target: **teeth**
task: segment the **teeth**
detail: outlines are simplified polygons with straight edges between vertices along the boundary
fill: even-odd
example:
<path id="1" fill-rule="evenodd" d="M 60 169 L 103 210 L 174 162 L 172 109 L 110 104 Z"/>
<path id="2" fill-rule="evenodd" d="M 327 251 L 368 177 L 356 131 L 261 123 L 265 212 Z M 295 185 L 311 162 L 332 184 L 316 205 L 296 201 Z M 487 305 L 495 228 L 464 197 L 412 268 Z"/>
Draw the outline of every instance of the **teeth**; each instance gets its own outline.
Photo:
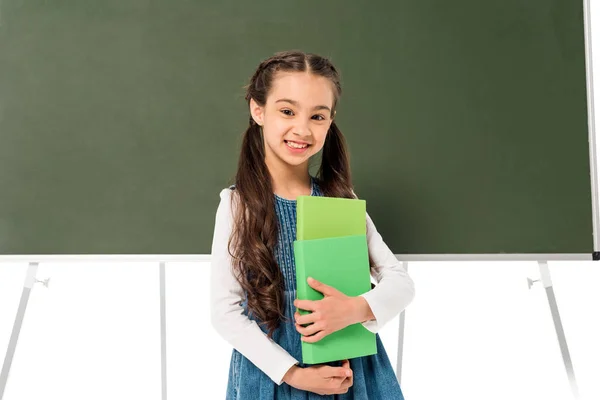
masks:
<path id="1" fill-rule="evenodd" d="M 304 148 L 305 148 L 309 145 L 307 144 L 299 144 L 292 142 L 288 141 L 287 144 L 290 147 L 299 149 Z"/>

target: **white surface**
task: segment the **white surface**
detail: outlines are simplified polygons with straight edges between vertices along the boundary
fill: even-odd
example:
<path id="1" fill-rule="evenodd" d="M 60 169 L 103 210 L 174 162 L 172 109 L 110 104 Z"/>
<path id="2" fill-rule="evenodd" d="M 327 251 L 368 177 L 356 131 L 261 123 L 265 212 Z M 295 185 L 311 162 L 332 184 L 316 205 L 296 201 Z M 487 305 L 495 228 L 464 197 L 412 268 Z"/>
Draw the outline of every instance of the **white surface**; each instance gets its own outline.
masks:
<path id="1" fill-rule="evenodd" d="M 447 263 L 409 263 L 409 271 L 418 289 L 417 296 L 408 309 L 402 384 L 407 399 L 522 399 L 565 400 L 571 397 L 545 293 L 539 281 L 528 291 L 526 277 L 539 278 L 538 263 L 471 262 Z M 75 399 L 160 399 L 160 345 L 158 265 L 39 265 L 38 278 L 52 277 L 49 290 L 37 283 L 32 293 L 6 391 L 4 400 Z M 222 399 L 224 395 L 231 349 L 210 327 L 208 320 L 208 264 L 181 263 L 166 265 L 167 301 L 168 399 Z M 555 291 L 582 399 L 600 399 L 600 311 L 600 264 L 592 262 L 549 262 Z M 0 355 L 6 349 L 26 270 L 26 264 L 3 265 L 0 269 Z M 397 317 L 382 329 L 381 335 L 393 366 L 396 360 Z"/>

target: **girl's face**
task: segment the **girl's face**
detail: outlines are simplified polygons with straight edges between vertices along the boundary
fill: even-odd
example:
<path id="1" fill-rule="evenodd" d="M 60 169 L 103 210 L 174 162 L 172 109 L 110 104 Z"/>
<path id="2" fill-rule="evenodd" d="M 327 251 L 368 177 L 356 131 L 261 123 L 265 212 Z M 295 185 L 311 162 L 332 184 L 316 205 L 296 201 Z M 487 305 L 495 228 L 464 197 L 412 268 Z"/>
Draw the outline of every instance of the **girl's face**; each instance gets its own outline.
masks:
<path id="1" fill-rule="evenodd" d="M 256 123 L 262 126 L 265 148 L 265 162 L 269 168 L 308 167 L 308 159 L 322 149 L 327 133 L 332 121 L 331 111 L 333 107 L 334 96 L 332 83 L 327 78 L 304 72 L 276 72 L 271 90 L 267 97 L 265 106 L 261 107 L 252 98 L 250 104 L 250 112 Z"/>

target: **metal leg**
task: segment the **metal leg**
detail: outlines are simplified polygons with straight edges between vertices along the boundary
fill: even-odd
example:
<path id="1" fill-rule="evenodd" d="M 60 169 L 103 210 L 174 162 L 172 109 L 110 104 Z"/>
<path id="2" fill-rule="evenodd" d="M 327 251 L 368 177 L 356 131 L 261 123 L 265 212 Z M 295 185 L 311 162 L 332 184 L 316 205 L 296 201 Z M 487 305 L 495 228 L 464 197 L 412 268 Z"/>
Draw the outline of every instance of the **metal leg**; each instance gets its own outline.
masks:
<path id="1" fill-rule="evenodd" d="M 572 363 L 559 313 L 555 296 L 552 285 L 548 263 L 545 261 L 538 262 L 540 271 L 540 278 L 546 292 L 554 323 L 555 328 L 565 367 L 573 395 L 576 400 L 579 400 L 579 393 L 575 377 Z"/>
<path id="2" fill-rule="evenodd" d="M 161 327 L 161 371 L 162 393 L 162 400 L 167 400 L 167 382 L 166 359 L 166 316 L 165 283 L 165 262 L 160 262 L 159 272 L 160 276 L 160 313 L 161 321 L 160 319 Z"/>
<path id="3" fill-rule="evenodd" d="M 403 342 L 405 322 L 405 314 L 406 310 L 403 310 L 399 316 L 399 322 L 398 341 L 397 360 L 397 364 L 396 375 L 399 383 L 401 383 L 402 360 L 403 350 Z M 408 270 L 408 262 L 403 262 L 403 266 L 407 272 Z"/>
<path id="4" fill-rule="evenodd" d="M 11 365 L 14 355 L 25 312 L 29 298 L 31 290 L 35 282 L 35 278 L 38 266 L 38 263 L 34 262 L 29 264 L 23 290 L 14 324 L 5 358 L 0 376 L 0 400 L 3 398 Z"/>

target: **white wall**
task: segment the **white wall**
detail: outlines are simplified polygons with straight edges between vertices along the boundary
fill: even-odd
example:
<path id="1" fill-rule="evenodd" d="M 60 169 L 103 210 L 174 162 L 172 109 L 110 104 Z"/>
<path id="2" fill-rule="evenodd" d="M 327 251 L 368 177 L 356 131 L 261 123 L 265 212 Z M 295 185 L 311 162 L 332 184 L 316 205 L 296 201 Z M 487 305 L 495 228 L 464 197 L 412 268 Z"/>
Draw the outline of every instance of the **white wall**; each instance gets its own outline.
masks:
<path id="1" fill-rule="evenodd" d="M 545 292 L 539 283 L 528 291 L 526 277 L 539 278 L 539 271 L 536 262 L 509 263 L 501 262 L 409 263 L 409 271 L 416 283 L 417 297 L 407 312 L 402 385 L 406 398 L 411 400 L 432 399 L 526 399 L 563 400 L 572 399 Z M 161 396 L 159 294 L 158 265 L 151 263 L 115 264 L 40 264 L 37 279 L 51 277 L 49 290 L 38 283 L 32 292 L 3 400 L 59 399 L 64 400 L 128 400 L 132 399 L 159 400 Z M 173 263 L 167 265 L 168 399 L 222 399 L 224 395 L 231 349 L 210 327 L 207 297 L 209 264 Z M 549 262 L 553 283 L 582 399 L 600 399 L 600 262 Z M 27 264 L 0 264 L 0 362 L 4 358 L 22 289 Z M 380 333 L 394 366 L 396 359 L 398 323 L 397 318 Z M 596 82 L 600 82 L 600 12 L 592 19 Z M 600 110 L 600 94 L 594 100 Z"/>

